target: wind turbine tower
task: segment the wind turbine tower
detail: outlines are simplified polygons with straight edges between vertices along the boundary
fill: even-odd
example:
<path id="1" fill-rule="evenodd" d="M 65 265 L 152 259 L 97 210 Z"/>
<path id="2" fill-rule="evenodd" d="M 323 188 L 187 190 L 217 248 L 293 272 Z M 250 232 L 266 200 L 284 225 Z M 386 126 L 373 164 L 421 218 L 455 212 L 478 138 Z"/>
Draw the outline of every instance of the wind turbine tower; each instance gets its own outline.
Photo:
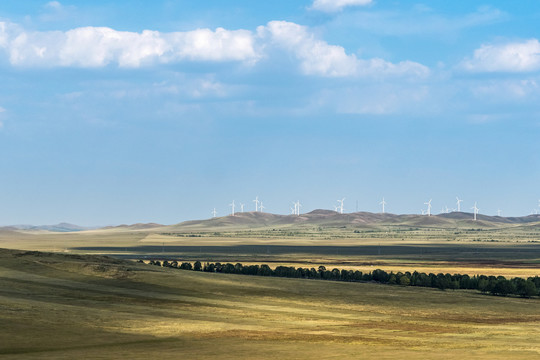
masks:
<path id="1" fill-rule="evenodd" d="M 231 215 L 234 216 L 235 216 L 235 201 L 233 200 L 231 204 L 228 205 L 231 206 L 232 210 Z"/>
<path id="2" fill-rule="evenodd" d="M 265 207 L 264 208 L 263 203 L 261 200 L 259 207 L 259 211 L 262 212 L 263 212 L 263 210 Z"/>
<path id="3" fill-rule="evenodd" d="M 477 215 L 479 210 L 477 207 L 477 202 L 475 202 L 474 207 L 470 208 L 473 209 L 474 213 L 474 221 L 478 220 L 477 219 Z"/>
<path id="4" fill-rule="evenodd" d="M 344 202 L 345 198 L 344 198 L 340 200 L 336 200 L 340 203 L 339 208 L 340 213 L 343 214 L 344 208 Z"/>
<path id="5" fill-rule="evenodd" d="M 460 197 L 456 197 L 457 201 L 457 211 L 459 212 L 461 211 L 460 209 L 460 205 L 462 201 L 463 203 L 463 200 L 461 199 L 458 198 Z"/>
<path id="6" fill-rule="evenodd" d="M 382 212 L 384 215 L 385 211 L 385 206 L 387 203 L 385 201 L 384 196 L 381 203 L 380 201 L 380 205 L 382 205 Z"/>
<path id="7" fill-rule="evenodd" d="M 299 216 L 300 214 L 300 207 L 302 206 L 299 201 L 298 199 L 297 202 L 295 204 L 295 215 Z"/>
<path id="8" fill-rule="evenodd" d="M 215 208 L 214 208 L 212 212 L 213 218 L 215 218 L 217 214 L 217 212 Z"/>
<path id="9" fill-rule="evenodd" d="M 240 205 L 241 211 L 243 214 L 244 210 L 244 204 L 242 203 Z"/>
<path id="10" fill-rule="evenodd" d="M 431 216 L 431 210 L 432 204 L 431 206 L 432 199 L 428 200 L 430 201 L 424 203 L 426 206 L 427 204 L 427 210 L 426 214 L 429 216 Z"/>
<path id="11" fill-rule="evenodd" d="M 499 216 L 501 216 L 501 211 L 499 208 L 497 211 L 497 216 L 501 217 Z"/>
<path id="12" fill-rule="evenodd" d="M 252 201 L 255 202 L 255 212 L 259 211 L 258 210 L 258 205 L 259 203 L 258 196 L 256 196 L 255 200 Z"/>

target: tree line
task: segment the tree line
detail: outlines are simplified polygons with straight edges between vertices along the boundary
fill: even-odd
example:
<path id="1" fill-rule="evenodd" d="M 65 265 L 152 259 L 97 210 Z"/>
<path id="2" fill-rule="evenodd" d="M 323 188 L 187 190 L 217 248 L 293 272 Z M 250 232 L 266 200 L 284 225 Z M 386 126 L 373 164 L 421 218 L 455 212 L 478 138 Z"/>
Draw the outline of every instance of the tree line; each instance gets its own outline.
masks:
<path id="1" fill-rule="evenodd" d="M 334 268 L 330 270 L 323 266 L 316 268 L 296 268 L 292 266 L 279 266 L 274 269 L 265 264 L 261 265 L 244 265 L 240 263 L 233 264 L 229 263 L 208 263 L 202 264 L 199 260 L 194 263 L 187 262 L 150 260 L 149 264 L 159 266 L 195 271 L 262 276 L 312 279 L 355 282 L 376 282 L 382 284 L 436 288 L 443 290 L 452 289 L 450 290 L 464 289 L 477 290 L 483 293 L 501 296 L 514 295 L 529 298 L 535 296 L 540 296 L 540 277 L 536 276 L 525 279 L 519 277 L 507 279 L 503 276 L 492 276 L 480 275 L 470 276 L 466 274 L 440 274 L 417 272 L 389 272 L 379 269 L 367 272 Z M 144 264 L 143 260 L 138 261 Z"/>

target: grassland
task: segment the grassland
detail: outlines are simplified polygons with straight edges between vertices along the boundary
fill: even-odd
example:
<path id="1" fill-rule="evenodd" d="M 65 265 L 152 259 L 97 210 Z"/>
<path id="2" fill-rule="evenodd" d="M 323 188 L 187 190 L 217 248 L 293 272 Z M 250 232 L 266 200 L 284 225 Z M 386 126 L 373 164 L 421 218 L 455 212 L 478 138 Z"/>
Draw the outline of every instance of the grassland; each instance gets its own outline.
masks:
<path id="1" fill-rule="evenodd" d="M 352 215 L 339 215 L 330 213 L 317 214 L 311 219 L 294 222 L 294 218 L 263 214 L 246 213 L 244 217 L 228 217 L 161 227 L 142 228 L 126 227 L 69 233 L 33 232 L 0 232 L 0 246 L 5 248 L 77 253 L 104 254 L 122 258 L 165 259 L 255 263 L 300 266 L 322 265 L 366 271 L 377 267 L 387 271 L 410 271 L 478 274 L 526 277 L 540 275 L 540 224 L 536 218 L 511 220 L 499 218 L 474 222 L 466 218 L 468 214 L 455 214 L 456 219 L 414 216 L 391 217 L 380 219 L 382 214 Z"/>
<path id="2" fill-rule="evenodd" d="M 476 292 L 450 291 L 359 283 L 349 283 L 202 273 L 162 268 L 98 256 L 30 253 L 0 249 L 0 358 L 5 359 L 70 359 L 77 358 L 100 359 L 119 358 L 142 359 L 154 358 L 235 359 L 341 359 L 345 358 L 410 359 L 537 359 L 540 355 L 540 308 L 538 300 L 485 296 Z"/>

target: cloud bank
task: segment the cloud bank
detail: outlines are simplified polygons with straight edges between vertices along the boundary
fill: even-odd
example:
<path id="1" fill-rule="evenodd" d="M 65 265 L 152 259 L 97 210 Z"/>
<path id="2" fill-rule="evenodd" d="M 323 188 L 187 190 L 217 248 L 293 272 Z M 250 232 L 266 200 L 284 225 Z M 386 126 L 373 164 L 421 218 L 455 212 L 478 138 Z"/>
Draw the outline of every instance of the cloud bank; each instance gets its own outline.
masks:
<path id="1" fill-rule="evenodd" d="M 353 54 L 348 54 L 343 47 L 329 44 L 315 36 L 307 27 L 286 21 L 271 21 L 267 25 L 258 27 L 256 33 L 248 30 L 198 29 L 192 31 L 163 33 L 157 31 L 145 30 L 140 33 L 115 30 L 107 27 L 83 27 L 65 31 L 29 32 L 11 23 L 0 22 L 0 49 L 4 49 L 12 66 L 29 67 L 64 67 L 97 68 L 113 65 L 123 68 L 133 68 L 186 61 L 213 62 L 238 62 L 252 66 L 264 57 L 269 56 L 268 51 L 275 47 L 284 50 L 299 62 L 300 71 L 305 75 L 328 77 L 387 76 L 406 76 L 424 77 L 429 74 L 429 69 L 419 63 L 408 61 L 393 63 L 378 58 L 370 59 L 361 59 Z"/>
<path id="2" fill-rule="evenodd" d="M 213 31 L 209 29 L 200 29 L 184 32 L 161 33 L 157 31 L 144 30 L 140 33 L 119 31 L 106 27 L 80 27 L 68 31 L 30 32 L 18 29 L 16 26 L 0 21 L 0 46 L 7 51 L 10 63 L 17 66 L 103 67 L 113 63 L 121 67 L 138 67 L 158 63 L 171 63 L 184 60 L 195 61 L 237 61 L 251 63 L 258 61 L 259 55 L 255 48 L 255 41 L 251 32 L 246 30 L 227 30 L 220 27 Z"/>
<path id="3" fill-rule="evenodd" d="M 497 45 L 483 45 L 475 51 L 472 59 L 467 59 L 462 62 L 461 66 L 468 71 L 477 72 L 528 72 L 540 70 L 540 42 L 536 39 L 531 39 L 526 41 L 509 43 Z"/>

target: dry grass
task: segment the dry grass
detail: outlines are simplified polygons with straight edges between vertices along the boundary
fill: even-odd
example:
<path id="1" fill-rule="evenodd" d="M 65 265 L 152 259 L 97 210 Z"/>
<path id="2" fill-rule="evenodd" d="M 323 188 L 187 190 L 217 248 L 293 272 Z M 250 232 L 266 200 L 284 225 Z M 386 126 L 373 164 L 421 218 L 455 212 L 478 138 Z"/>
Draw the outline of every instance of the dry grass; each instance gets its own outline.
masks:
<path id="1" fill-rule="evenodd" d="M 73 257 L 61 255 L 42 256 L 0 251 L 0 355 L 1 359 L 76 358 L 120 358 L 141 359 L 171 357 L 211 358 L 320 359 L 366 358 L 389 359 L 435 358 L 440 359 L 537 359 L 540 355 L 540 304 L 538 300 L 493 297 L 465 291 L 443 292 L 438 290 L 367 284 L 272 278 L 190 272 L 85 256 Z"/>
<path id="2" fill-rule="evenodd" d="M 23 233 L 0 233 L 0 247 L 8 248 L 73 253 L 107 254 L 134 258 L 144 256 L 165 257 L 189 261 L 195 260 L 221 262 L 266 263 L 273 265 L 286 265 L 308 267 L 322 265 L 333 267 L 369 271 L 378 268 L 388 271 L 411 271 L 493 275 L 509 277 L 527 277 L 540 275 L 540 233 L 534 226 L 524 227 L 512 225 L 507 228 L 477 231 L 462 229 L 421 228 L 410 231 L 402 229 L 362 230 L 358 232 L 351 228 L 302 228 L 239 230 L 223 229 L 218 232 L 205 228 L 192 232 L 164 233 L 162 229 L 138 230 L 115 229 L 68 233 L 31 232 Z M 349 253 L 350 248 L 365 247 L 365 252 Z M 140 250 L 139 246 L 153 246 L 154 250 Z M 281 247 L 290 247 L 285 251 L 274 250 Z M 328 247 L 321 252 L 321 247 Z"/>

